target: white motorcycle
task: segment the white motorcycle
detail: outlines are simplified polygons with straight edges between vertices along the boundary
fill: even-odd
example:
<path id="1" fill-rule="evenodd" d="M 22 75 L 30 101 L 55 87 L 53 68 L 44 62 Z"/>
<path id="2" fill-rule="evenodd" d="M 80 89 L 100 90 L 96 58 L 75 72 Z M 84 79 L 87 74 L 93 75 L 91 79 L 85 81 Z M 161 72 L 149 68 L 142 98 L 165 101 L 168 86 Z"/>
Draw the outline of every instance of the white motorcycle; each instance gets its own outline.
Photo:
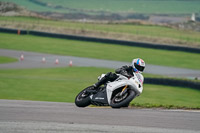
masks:
<path id="1" fill-rule="evenodd" d="M 100 106 L 110 106 L 113 108 L 129 107 L 128 106 L 129 104 L 133 99 L 141 94 L 143 90 L 143 80 L 144 80 L 143 76 L 139 73 L 134 73 L 134 76 L 130 78 L 128 78 L 122 75 L 118 74 L 117 75 L 119 76 L 115 81 L 104 84 L 104 86 L 99 87 L 95 93 L 91 93 L 89 89 L 91 87 L 88 87 L 83 90 L 76 96 L 75 101 L 76 106 L 81 107 L 86 107 L 90 105 L 90 104 Z M 104 76 L 106 75 L 104 74 L 103 74 L 97 79 L 99 80 Z"/>

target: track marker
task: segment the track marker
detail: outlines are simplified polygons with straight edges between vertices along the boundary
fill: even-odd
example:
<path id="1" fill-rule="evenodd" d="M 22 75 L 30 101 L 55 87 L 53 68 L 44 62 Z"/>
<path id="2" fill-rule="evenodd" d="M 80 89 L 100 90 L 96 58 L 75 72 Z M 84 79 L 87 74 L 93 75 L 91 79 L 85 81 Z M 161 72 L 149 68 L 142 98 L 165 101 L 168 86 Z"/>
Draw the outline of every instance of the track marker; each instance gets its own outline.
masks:
<path id="1" fill-rule="evenodd" d="M 59 60 L 57 58 L 55 61 L 55 64 L 59 64 Z"/>
<path id="2" fill-rule="evenodd" d="M 20 35 L 21 33 L 20 29 L 19 31 L 18 29 L 17 34 Z"/>
<path id="3" fill-rule="evenodd" d="M 22 62 L 24 60 L 24 56 L 25 55 L 21 54 L 20 59 Z"/>
<path id="4" fill-rule="evenodd" d="M 46 63 L 46 58 L 44 56 L 42 59 L 42 63 Z"/>
<path id="5" fill-rule="evenodd" d="M 69 65 L 71 68 L 73 63 L 71 59 L 69 62 Z"/>

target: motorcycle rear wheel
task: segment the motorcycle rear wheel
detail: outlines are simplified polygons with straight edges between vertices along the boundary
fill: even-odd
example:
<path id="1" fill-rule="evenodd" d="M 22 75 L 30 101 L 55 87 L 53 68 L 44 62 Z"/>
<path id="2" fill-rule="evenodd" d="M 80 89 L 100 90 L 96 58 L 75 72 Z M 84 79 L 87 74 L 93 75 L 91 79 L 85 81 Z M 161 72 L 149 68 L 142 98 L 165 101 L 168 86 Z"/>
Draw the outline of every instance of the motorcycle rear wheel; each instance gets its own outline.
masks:
<path id="1" fill-rule="evenodd" d="M 111 100 L 110 106 L 113 108 L 116 108 L 127 107 L 128 104 L 133 100 L 135 96 L 135 92 L 134 91 L 129 89 L 126 93 L 121 96 L 119 96 L 121 92 L 118 92 Z"/>
<path id="2" fill-rule="evenodd" d="M 86 107 L 90 105 L 91 103 L 90 94 L 89 94 L 85 91 L 90 87 L 86 88 L 83 90 L 76 96 L 75 101 L 76 106 L 81 107 Z"/>

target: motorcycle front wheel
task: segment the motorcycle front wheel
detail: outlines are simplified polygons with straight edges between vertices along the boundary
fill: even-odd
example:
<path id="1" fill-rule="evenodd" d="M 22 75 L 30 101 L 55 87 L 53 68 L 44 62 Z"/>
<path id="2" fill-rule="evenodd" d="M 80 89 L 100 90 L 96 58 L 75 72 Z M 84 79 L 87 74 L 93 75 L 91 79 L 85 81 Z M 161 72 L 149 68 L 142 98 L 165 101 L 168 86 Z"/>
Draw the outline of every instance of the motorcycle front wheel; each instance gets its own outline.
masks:
<path id="1" fill-rule="evenodd" d="M 81 107 L 86 107 L 90 105 L 91 103 L 90 96 L 89 92 L 88 94 L 86 90 L 90 87 L 86 88 L 83 90 L 76 96 L 75 101 L 76 106 Z"/>
<path id="2" fill-rule="evenodd" d="M 122 92 L 119 92 L 114 96 L 113 97 L 111 100 L 110 106 L 113 108 L 116 108 L 125 107 L 133 100 L 135 96 L 135 92 L 133 90 L 129 89 L 126 93 L 121 96 L 120 93 Z"/>

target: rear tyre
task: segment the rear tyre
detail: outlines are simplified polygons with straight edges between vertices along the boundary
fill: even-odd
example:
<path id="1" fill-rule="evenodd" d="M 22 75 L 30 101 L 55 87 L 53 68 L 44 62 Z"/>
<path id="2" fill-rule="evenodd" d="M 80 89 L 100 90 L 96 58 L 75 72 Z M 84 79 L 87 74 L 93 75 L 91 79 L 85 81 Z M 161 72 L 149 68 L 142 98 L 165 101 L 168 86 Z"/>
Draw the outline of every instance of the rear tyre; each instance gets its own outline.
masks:
<path id="1" fill-rule="evenodd" d="M 129 89 L 126 93 L 121 96 L 120 95 L 121 92 L 118 92 L 111 100 L 110 106 L 113 108 L 128 107 L 129 103 L 133 100 L 135 96 L 135 92 L 134 91 Z"/>
<path id="2" fill-rule="evenodd" d="M 90 92 L 89 94 L 86 90 L 90 87 L 87 88 L 83 90 L 76 96 L 75 101 L 76 106 L 81 107 L 86 107 L 90 105 L 91 103 L 90 96 Z"/>

